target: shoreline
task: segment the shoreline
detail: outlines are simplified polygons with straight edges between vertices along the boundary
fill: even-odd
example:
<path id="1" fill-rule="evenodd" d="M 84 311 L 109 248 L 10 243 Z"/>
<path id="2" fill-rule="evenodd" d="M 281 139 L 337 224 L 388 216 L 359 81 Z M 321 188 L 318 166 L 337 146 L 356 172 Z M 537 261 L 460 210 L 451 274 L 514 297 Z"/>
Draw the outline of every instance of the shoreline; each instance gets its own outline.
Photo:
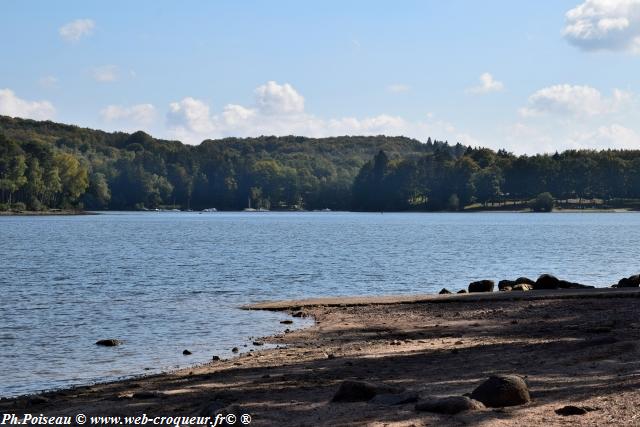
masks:
<path id="1" fill-rule="evenodd" d="M 636 383 L 639 355 L 640 323 L 635 318 L 640 289 L 602 289 L 542 291 L 495 293 L 487 295 L 399 296 L 336 298 L 261 303 L 242 308 L 286 311 L 295 316 L 309 316 L 316 320 L 312 326 L 264 338 L 262 342 L 286 347 L 249 351 L 229 359 L 165 373 L 0 400 L 0 411 L 7 413 L 42 413 L 48 416 L 81 413 L 88 415 L 134 415 L 149 414 L 185 416 L 224 411 L 244 411 L 251 414 L 254 425 L 451 425 L 488 422 L 492 425 L 557 425 L 571 420 L 602 425 L 627 424 L 637 416 L 634 403 L 640 395 Z M 454 416 L 415 411 L 413 404 L 390 405 L 378 402 L 335 403 L 329 401 L 343 379 L 359 379 L 439 396 L 469 392 L 481 380 L 496 372 L 528 375 L 533 401 L 529 404 L 515 407 L 465 412 Z M 553 411 L 564 404 L 579 404 L 598 409 L 578 417 L 562 418 Z"/>

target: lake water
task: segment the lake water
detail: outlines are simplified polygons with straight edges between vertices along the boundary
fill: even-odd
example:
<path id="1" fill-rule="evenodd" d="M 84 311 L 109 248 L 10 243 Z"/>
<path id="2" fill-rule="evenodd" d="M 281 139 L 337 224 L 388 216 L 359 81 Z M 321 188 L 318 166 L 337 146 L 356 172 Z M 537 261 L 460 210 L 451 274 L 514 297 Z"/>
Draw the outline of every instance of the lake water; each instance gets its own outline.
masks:
<path id="1" fill-rule="evenodd" d="M 432 293 L 446 287 L 456 291 L 476 279 L 533 278 L 546 271 L 565 279 L 605 287 L 625 276 L 639 273 L 638 246 L 640 215 L 632 213 L 559 213 L 549 214 L 493 213 L 455 214 L 273 213 L 112 213 L 92 216 L 46 217 L 0 217 L 0 397 L 163 370 L 210 360 L 212 355 L 229 356 L 231 347 L 251 348 L 250 337 L 282 331 L 285 314 L 241 311 L 238 306 L 255 301 L 337 295 Z M 101 338 L 121 338 L 126 344 L 116 348 L 101 348 L 93 344 Z M 184 348 L 193 351 L 193 356 L 182 356 Z"/>

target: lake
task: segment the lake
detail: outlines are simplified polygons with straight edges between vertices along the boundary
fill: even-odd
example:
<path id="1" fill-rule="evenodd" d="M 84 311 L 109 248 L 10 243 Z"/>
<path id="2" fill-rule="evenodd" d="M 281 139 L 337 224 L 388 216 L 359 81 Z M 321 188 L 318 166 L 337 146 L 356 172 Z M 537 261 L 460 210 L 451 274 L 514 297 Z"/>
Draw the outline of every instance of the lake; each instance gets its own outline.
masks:
<path id="1" fill-rule="evenodd" d="M 325 212 L 311 213 L 165 213 L 147 212 L 55 217 L 0 217 L 0 379 L 0 397 L 154 372 L 209 361 L 213 355 L 229 357 L 231 348 L 251 349 L 251 338 L 283 331 L 285 314 L 241 311 L 238 306 L 255 301 L 338 295 L 434 293 L 445 287 L 456 291 L 474 280 L 531 277 L 547 272 L 572 281 L 607 287 L 624 276 L 639 273 L 637 252 L 640 215 L 632 213 L 564 213 L 542 214 L 510 213 L 432 213 L 383 214 Z M 93 343 L 102 338 L 124 339 L 124 345 L 114 348 L 100 348 Z M 294 326 L 304 326 L 304 320 L 296 319 Z M 184 348 L 194 353 L 183 357 Z"/>

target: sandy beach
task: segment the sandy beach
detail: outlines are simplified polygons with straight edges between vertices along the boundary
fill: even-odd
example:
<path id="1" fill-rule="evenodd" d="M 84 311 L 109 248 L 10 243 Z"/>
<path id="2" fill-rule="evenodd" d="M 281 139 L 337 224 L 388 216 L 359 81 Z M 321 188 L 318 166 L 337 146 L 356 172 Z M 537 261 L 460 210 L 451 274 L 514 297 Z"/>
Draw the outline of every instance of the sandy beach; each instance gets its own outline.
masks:
<path id="1" fill-rule="evenodd" d="M 191 416 L 230 412 L 251 415 L 251 425 L 267 426 L 280 425 L 306 426 L 327 425 L 420 426 L 443 425 L 640 425 L 640 411 L 636 404 L 640 396 L 640 321 L 636 315 L 640 294 L 637 288 L 560 291 L 541 291 L 435 296 L 322 299 L 258 304 L 249 308 L 287 311 L 296 316 L 313 316 L 315 326 L 259 340 L 252 350 L 231 359 L 166 374 L 0 401 L 2 413 L 58 415 L 117 416 L 131 415 L 166 416 Z M 493 374 L 519 374 L 527 379 L 532 401 L 524 405 L 468 411 L 453 415 L 415 411 L 416 400 L 467 394 Z M 331 402 L 343 380 L 364 381 L 397 389 L 407 401 L 395 402 L 386 394 L 366 402 Z M 589 409 L 582 415 L 561 416 L 555 412 L 568 404 Z M 282 346 L 262 350 L 261 342 Z"/>

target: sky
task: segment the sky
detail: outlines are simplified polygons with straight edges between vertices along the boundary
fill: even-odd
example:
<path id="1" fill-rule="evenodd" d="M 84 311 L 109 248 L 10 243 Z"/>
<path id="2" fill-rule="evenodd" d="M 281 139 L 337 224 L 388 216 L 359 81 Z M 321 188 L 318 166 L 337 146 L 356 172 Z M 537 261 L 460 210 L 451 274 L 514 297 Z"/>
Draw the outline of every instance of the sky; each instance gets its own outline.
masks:
<path id="1" fill-rule="evenodd" d="M 342 135 L 403 135 L 425 141 L 429 138 L 530 154 L 578 148 L 640 148 L 640 0 L 566 0 L 515 2 L 511 0 L 335 1 L 116 1 L 110 2 L 7 0 L 0 5 L 0 59 L 0 115 L 49 120 L 111 131 L 144 130 L 156 137 L 179 140 L 191 144 L 225 136 L 300 135 L 316 137 Z"/>

